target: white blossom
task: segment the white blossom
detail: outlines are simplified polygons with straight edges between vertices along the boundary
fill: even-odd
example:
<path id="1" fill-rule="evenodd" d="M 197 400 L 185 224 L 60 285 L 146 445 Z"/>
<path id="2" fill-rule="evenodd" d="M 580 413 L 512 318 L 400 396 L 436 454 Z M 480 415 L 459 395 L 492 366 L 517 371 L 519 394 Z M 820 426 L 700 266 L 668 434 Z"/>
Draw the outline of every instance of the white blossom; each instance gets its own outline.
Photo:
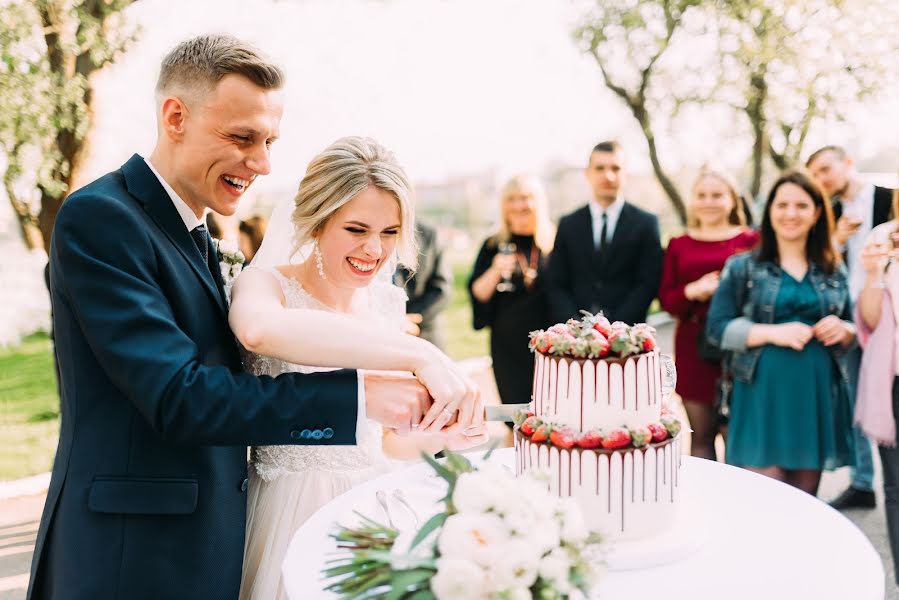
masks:
<path id="1" fill-rule="evenodd" d="M 501 548 L 491 566 L 490 573 L 491 587 L 498 590 L 503 590 L 515 588 L 529 588 L 536 582 L 541 561 L 541 554 L 528 543 L 521 541 L 513 541 Z"/>
<path id="2" fill-rule="evenodd" d="M 437 573 L 430 579 L 430 587 L 437 600 L 479 600 L 486 599 L 488 595 L 486 576 L 484 570 L 472 561 L 464 559 L 442 557 L 436 561 Z"/>
<path id="3" fill-rule="evenodd" d="M 218 250 L 219 254 L 235 254 L 239 252 L 239 247 L 237 241 L 230 239 L 221 239 L 218 243 Z"/>
<path id="4" fill-rule="evenodd" d="M 451 558 L 469 559 L 481 565 L 488 565 L 495 556 L 494 551 L 508 543 L 510 538 L 507 528 L 499 516 L 491 513 L 461 513 L 450 516 L 444 524 L 438 543 L 439 552 L 442 557 Z"/>

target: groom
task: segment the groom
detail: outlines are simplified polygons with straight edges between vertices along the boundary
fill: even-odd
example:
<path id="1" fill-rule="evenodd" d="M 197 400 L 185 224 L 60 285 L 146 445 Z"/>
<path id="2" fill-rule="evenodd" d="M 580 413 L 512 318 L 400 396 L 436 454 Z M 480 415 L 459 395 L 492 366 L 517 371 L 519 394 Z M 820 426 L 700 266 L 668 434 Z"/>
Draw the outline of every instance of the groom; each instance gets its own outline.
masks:
<path id="1" fill-rule="evenodd" d="M 270 173 L 269 148 L 277 137 L 282 111 L 282 72 L 241 41 L 225 36 L 204 36 L 181 43 L 163 61 L 157 87 L 159 139 L 150 160 L 135 155 L 120 168 L 72 194 L 58 214 L 51 244 L 50 279 L 61 396 L 60 439 L 33 559 L 28 598 L 93 599 L 238 598 L 244 542 L 246 498 L 246 445 L 355 444 L 357 425 L 366 415 L 390 427 L 409 429 L 430 406 L 429 394 L 413 379 L 365 376 L 347 370 L 309 375 L 290 373 L 274 379 L 243 373 L 237 346 L 229 329 L 218 257 L 202 222 L 205 210 L 232 215 L 242 195 L 258 176 Z"/>

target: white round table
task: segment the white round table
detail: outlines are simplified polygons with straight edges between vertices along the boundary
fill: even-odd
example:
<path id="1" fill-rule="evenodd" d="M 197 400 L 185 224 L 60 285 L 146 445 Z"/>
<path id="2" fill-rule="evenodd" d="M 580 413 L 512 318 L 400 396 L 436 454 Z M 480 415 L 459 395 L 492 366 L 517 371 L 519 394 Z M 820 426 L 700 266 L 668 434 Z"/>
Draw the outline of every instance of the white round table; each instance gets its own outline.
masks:
<path id="1" fill-rule="evenodd" d="M 689 514 L 705 519 L 705 540 L 699 548 L 674 562 L 640 570 L 606 572 L 595 595 L 603 600 L 639 597 L 663 597 L 670 600 L 743 599 L 883 600 L 885 591 L 884 571 L 880 556 L 862 532 L 845 517 L 822 502 L 790 486 L 744 470 L 705 460 L 684 456 L 682 471 L 682 502 L 695 504 Z M 325 591 L 321 573 L 327 560 L 334 557 L 335 544 L 328 534 L 356 508 L 386 523 L 383 513 L 373 512 L 375 491 L 401 488 L 414 499 L 416 489 L 426 488 L 431 496 L 436 486 L 430 468 L 423 463 L 385 475 L 350 490 L 319 510 L 295 533 L 282 566 L 285 587 L 292 600 L 335 597 Z M 495 451 L 492 459 L 513 465 L 513 449 Z M 394 506 L 392 513 L 396 519 L 403 509 Z"/>

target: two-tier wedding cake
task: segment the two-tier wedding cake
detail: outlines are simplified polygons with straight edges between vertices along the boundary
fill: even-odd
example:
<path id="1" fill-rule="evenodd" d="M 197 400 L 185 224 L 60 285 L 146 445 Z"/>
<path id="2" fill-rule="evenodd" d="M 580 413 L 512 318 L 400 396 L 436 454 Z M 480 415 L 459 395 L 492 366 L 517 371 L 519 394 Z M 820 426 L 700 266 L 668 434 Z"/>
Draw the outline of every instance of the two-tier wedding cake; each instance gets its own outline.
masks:
<path id="1" fill-rule="evenodd" d="M 534 470 L 548 472 L 550 490 L 560 496 L 576 498 L 590 528 L 610 540 L 636 540 L 662 533 L 674 523 L 679 498 L 681 437 L 679 421 L 663 408 L 663 371 L 652 327 L 642 324 L 611 323 L 601 315 L 586 315 L 581 321 L 573 320 L 531 333 L 530 345 L 536 357 L 531 410 L 515 429 L 516 473 Z"/>

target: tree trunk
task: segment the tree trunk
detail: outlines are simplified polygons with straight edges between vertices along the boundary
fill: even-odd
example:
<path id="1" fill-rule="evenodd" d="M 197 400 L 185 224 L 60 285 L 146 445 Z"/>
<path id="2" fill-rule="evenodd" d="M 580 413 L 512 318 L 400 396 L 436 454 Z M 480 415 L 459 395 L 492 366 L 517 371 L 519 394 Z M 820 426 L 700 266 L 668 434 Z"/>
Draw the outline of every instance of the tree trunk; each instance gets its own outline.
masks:
<path id="1" fill-rule="evenodd" d="M 757 198 L 761 188 L 761 183 L 766 145 L 765 117 L 764 112 L 768 91 L 764 71 L 753 73 L 750 79 L 750 92 L 745 111 L 750 123 L 753 134 L 752 163 L 752 176 L 750 188 L 750 192 L 753 199 Z"/>
<path id="2" fill-rule="evenodd" d="M 12 186 L 12 182 L 4 178 L 4 187 L 11 205 L 15 213 L 22 237 L 26 247 L 30 250 L 41 248 L 42 238 L 41 234 L 34 224 L 33 219 L 24 203 L 19 200 L 16 196 Z M 47 245 L 42 247 L 46 249 Z"/>
<path id="3" fill-rule="evenodd" d="M 629 107 L 640 125 L 648 146 L 651 161 L 656 178 L 667 196 L 682 225 L 687 225 L 687 213 L 684 201 L 677 188 L 665 171 L 659 159 L 654 132 L 653 132 L 648 112 L 643 103 L 628 102 Z"/>

